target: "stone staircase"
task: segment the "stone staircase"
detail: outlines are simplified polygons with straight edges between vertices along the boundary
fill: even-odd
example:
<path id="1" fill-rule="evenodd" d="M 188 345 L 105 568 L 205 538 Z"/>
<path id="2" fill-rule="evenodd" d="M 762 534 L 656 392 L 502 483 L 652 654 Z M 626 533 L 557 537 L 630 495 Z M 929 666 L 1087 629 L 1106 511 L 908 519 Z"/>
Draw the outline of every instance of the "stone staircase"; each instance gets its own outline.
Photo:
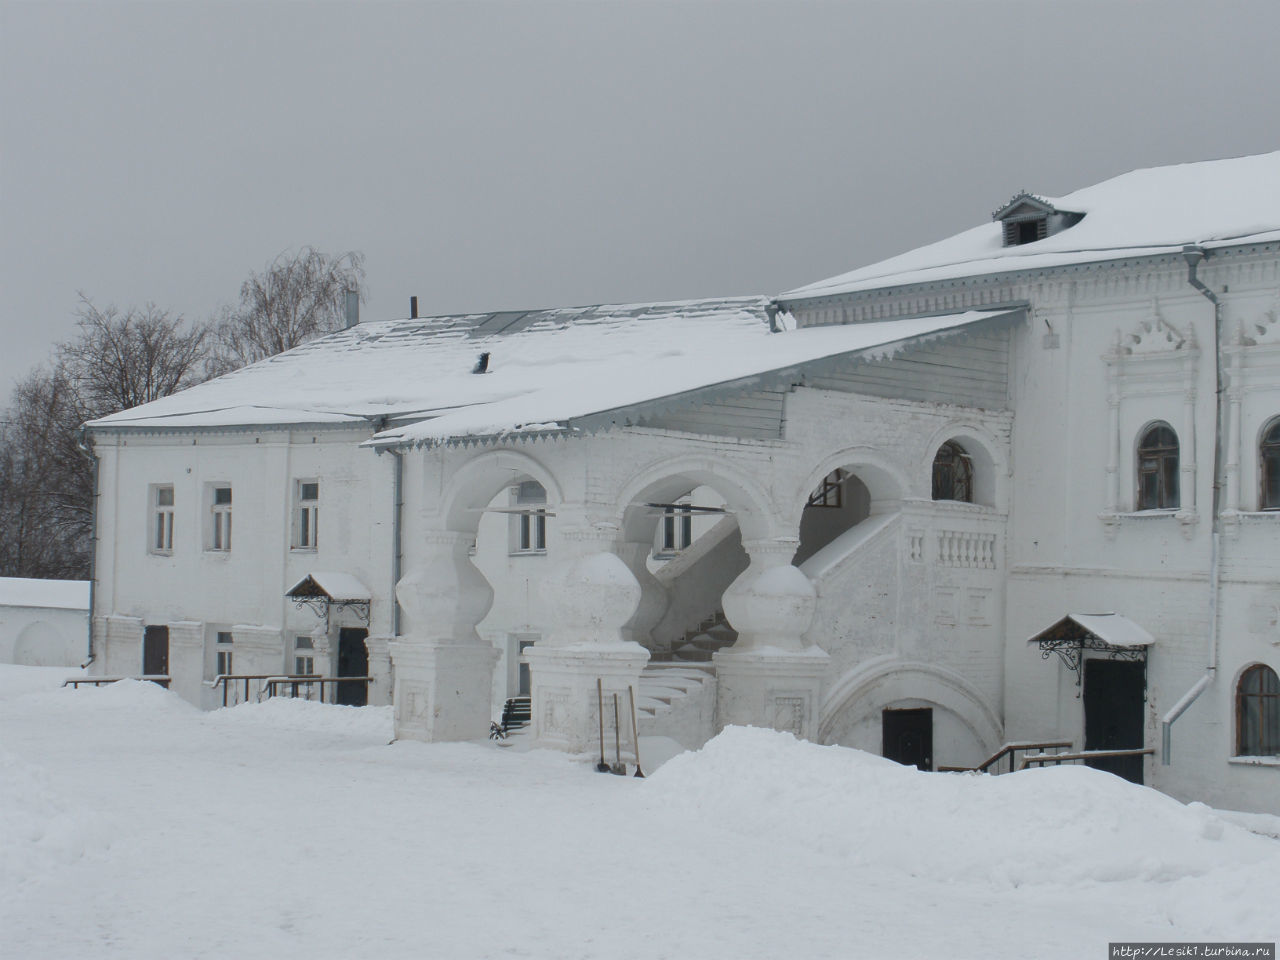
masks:
<path id="1" fill-rule="evenodd" d="M 713 615 L 704 620 L 673 644 L 668 663 L 710 663 L 714 653 L 736 641 L 738 634 L 727 621 L 723 612 L 718 609 Z"/>
<path id="2" fill-rule="evenodd" d="M 658 662 L 650 662 L 641 673 L 637 693 L 637 721 L 641 735 L 651 737 L 669 737 L 688 749 L 698 749 L 713 735 L 714 715 L 716 700 L 716 682 L 714 665 L 707 662 Z"/>

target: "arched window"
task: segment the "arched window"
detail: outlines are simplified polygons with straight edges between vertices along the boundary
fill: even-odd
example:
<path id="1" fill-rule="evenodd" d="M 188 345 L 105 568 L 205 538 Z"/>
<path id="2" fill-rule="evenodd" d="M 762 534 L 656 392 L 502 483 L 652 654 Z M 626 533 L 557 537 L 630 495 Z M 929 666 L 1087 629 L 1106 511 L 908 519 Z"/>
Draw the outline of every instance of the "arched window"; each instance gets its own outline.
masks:
<path id="1" fill-rule="evenodd" d="M 1280 418 L 1276 418 L 1267 428 L 1262 435 L 1259 452 L 1261 483 L 1259 510 L 1280 510 Z"/>
<path id="2" fill-rule="evenodd" d="M 973 502 L 973 468 L 971 458 L 959 444 L 954 441 L 947 441 L 939 449 L 934 459 L 932 471 L 932 499 L 937 500 L 949 500 L 969 503 Z"/>
<path id="3" fill-rule="evenodd" d="M 1257 664 L 1244 671 L 1240 679 L 1237 691 L 1237 756 L 1267 756 L 1280 755 L 1280 680 L 1274 670 L 1264 664 Z"/>
<path id="4" fill-rule="evenodd" d="M 1154 423 L 1145 431 L 1139 444 L 1138 453 L 1137 485 L 1138 489 L 1137 510 L 1170 509 L 1180 507 L 1179 486 L 1179 448 L 1177 436 L 1167 423 Z"/>

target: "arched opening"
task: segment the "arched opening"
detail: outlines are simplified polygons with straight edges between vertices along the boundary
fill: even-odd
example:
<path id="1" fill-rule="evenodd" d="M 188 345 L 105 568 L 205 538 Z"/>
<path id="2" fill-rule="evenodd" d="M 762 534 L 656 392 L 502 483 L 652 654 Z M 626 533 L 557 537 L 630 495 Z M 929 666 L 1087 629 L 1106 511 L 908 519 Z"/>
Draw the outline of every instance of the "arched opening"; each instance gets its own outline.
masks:
<path id="1" fill-rule="evenodd" d="M 762 514 L 754 498 L 743 489 L 745 485 L 701 462 L 657 477 L 640 478 L 628 488 L 622 514 L 623 555 L 640 581 L 643 597 L 634 617 L 624 628 L 623 635 L 648 648 L 653 662 L 705 662 L 737 639 L 737 634 L 725 618 L 721 600 L 728 587 L 750 563 L 743 545 L 743 524 L 754 530 Z"/>
<path id="2" fill-rule="evenodd" d="M 838 680 L 827 700 L 819 731 L 820 742 L 857 748 L 926 769 L 975 766 L 991 754 L 1003 739 L 999 722 L 978 691 L 953 672 L 929 664 L 887 659 L 855 669 Z"/>
<path id="3" fill-rule="evenodd" d="M 1236 741 L 1236 754 L 1240 756 L 1280 756 L 1280 679 L 1275 671 L 1265 664 L 1255 664 L 1243 671 L 1237 684 L 1236 701 L 1237 734 Z"/>
<path id="4" fill-rule="evenodd" d="M 1179 481 L 1179 445 L 1177 435 L 1167 423 L 1157 422 L 1148 426 L 1140 436 L 1137 454 L 1137 487 L 1136 510 L 1175 509 L 1180 506 Z"/>
<path id="5" fill-rule="evenodd" d="M 1269 422 L 1262 433 L 1259 445 L 1259 461 L 1260 483 L 1259 510 L 1267 511 L 1280 509 L 1280 416 Z"/>
<path id="6" fill-rule="evenodd" d="M 799 530 L 799 544 L 793 563 L 798 566 L 868 517 L 871 511 L 871 493 L 867 486 L 850 468 L 839 467 L 825 475 L 810 493 L 801 514 Z"/>
<path id="7" fill-rule="evenodd" d="M 832 456 L 808 476 L 801 503 L 798 527 L 799 543 L 792 562 L 800 567 L 874 515 L 887 514 L 900 505 L 904 487 L 900 479 L 884 467 L 869 461 L 857 451 Z"/>
<path id="8" fill-rule="evenodd" d="M 932 466 L 932 500 L 974 503 L 974 465 L 972 457 L 960 443 L 954 440 L 948 440 L 939 447 L 935 455 Z"/>
<path id="9" fill-rule="evenodd" d="M 527 657 L 529 649 L 543 637 L 553 619 L 544 585 L 555 569 L 555 537 L 556 509 L 563 496 L 553 475 L 536 459 L 516 450 L 496 450 L 479 454 L 460 466 L 442 497 L 444 524 L 450 532 L 475 539 L 469 554 L 460 550 L 452 558 L 459 591 L 478 594 L 487 589 L 492 598 L 475 628 L 481 639 L 490 642 L 500 655 L 494 669 L 489 708 L 492 719 L 500 718 L 508 699 L 528 694 L 529 669 Z"/>

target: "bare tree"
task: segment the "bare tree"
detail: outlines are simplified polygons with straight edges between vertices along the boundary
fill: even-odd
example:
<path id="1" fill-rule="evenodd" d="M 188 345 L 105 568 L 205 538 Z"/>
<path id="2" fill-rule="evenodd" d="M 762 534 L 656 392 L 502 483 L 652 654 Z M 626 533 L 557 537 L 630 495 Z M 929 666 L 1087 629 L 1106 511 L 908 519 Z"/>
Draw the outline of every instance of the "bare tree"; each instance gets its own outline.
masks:
<path id="1" fill-rule="evenodd" d="M 82 293 L 78 337 L 57 347 L 57 369 L 69 380 L 76 402 L 81 405 L 85 420 L 101 417 L 167 396 L 205 379 L 204 370 L 211 330 L 204 324 L 187 325 L 181 316 L 175 317 L 151 304 L 122 312 L 113 306 L 100 310 Z"/>
<path id="2" fill-rule="evenodd" d="M 361 290 L 365 274 L 363 254 L 350 252 L 331 257 L 307 245 L 295 254 L 282 253 L 260 274 L 253 272 L 241 287 L 239 306 L 228 311 L 218 326 L 218 349 L 212 372 L 222 373 L 291 349 L 316 337 L 341 329 L 344 325 L 345 295 L 348 290 Z"/>
<path id="3" fill-rule="evenodd" d="M 112 306 L 99 310 L 83 295 L 76 337 L 56 348 L 53 366 L 38 368 L 14 388 L 0 446 L 0 575 L 79 579 L 88 575 L 93 498 L 91 461 L 81 445 L 81 425 L 87 421 L 166 396 L 202 380 L 210 333 L 207 325 L 190 325 L 153 305 L 121 311 Z"/>

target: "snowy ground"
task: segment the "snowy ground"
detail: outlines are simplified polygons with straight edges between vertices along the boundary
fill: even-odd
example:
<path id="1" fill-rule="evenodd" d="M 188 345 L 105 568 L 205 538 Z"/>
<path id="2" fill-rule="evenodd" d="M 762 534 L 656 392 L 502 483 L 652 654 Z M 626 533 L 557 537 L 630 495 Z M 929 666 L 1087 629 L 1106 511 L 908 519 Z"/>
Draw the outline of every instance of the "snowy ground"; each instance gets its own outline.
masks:
<path id="1" fill-rule="evenodd" d="M 1108 940 L 1277 940 L 1280 841 L 1247 832 L 1211 812 L 1082 768 L 1049 769 L 996 778 L 919 773 L 855 751 L 805 744 L 772 732 L 732 728 L 697 754 L 682 754 L 644 780 L 603 775 L 564 755 L 475 744 L 392 743 L 390 711 L 276 701 L 204 714 L 151 684 L 126 682 L 99 689 L 57 689 L 66 671 L 0 666 L 0 956 L 17 958 L 356 957 L 706 958 L 1105 957 Z"/>

